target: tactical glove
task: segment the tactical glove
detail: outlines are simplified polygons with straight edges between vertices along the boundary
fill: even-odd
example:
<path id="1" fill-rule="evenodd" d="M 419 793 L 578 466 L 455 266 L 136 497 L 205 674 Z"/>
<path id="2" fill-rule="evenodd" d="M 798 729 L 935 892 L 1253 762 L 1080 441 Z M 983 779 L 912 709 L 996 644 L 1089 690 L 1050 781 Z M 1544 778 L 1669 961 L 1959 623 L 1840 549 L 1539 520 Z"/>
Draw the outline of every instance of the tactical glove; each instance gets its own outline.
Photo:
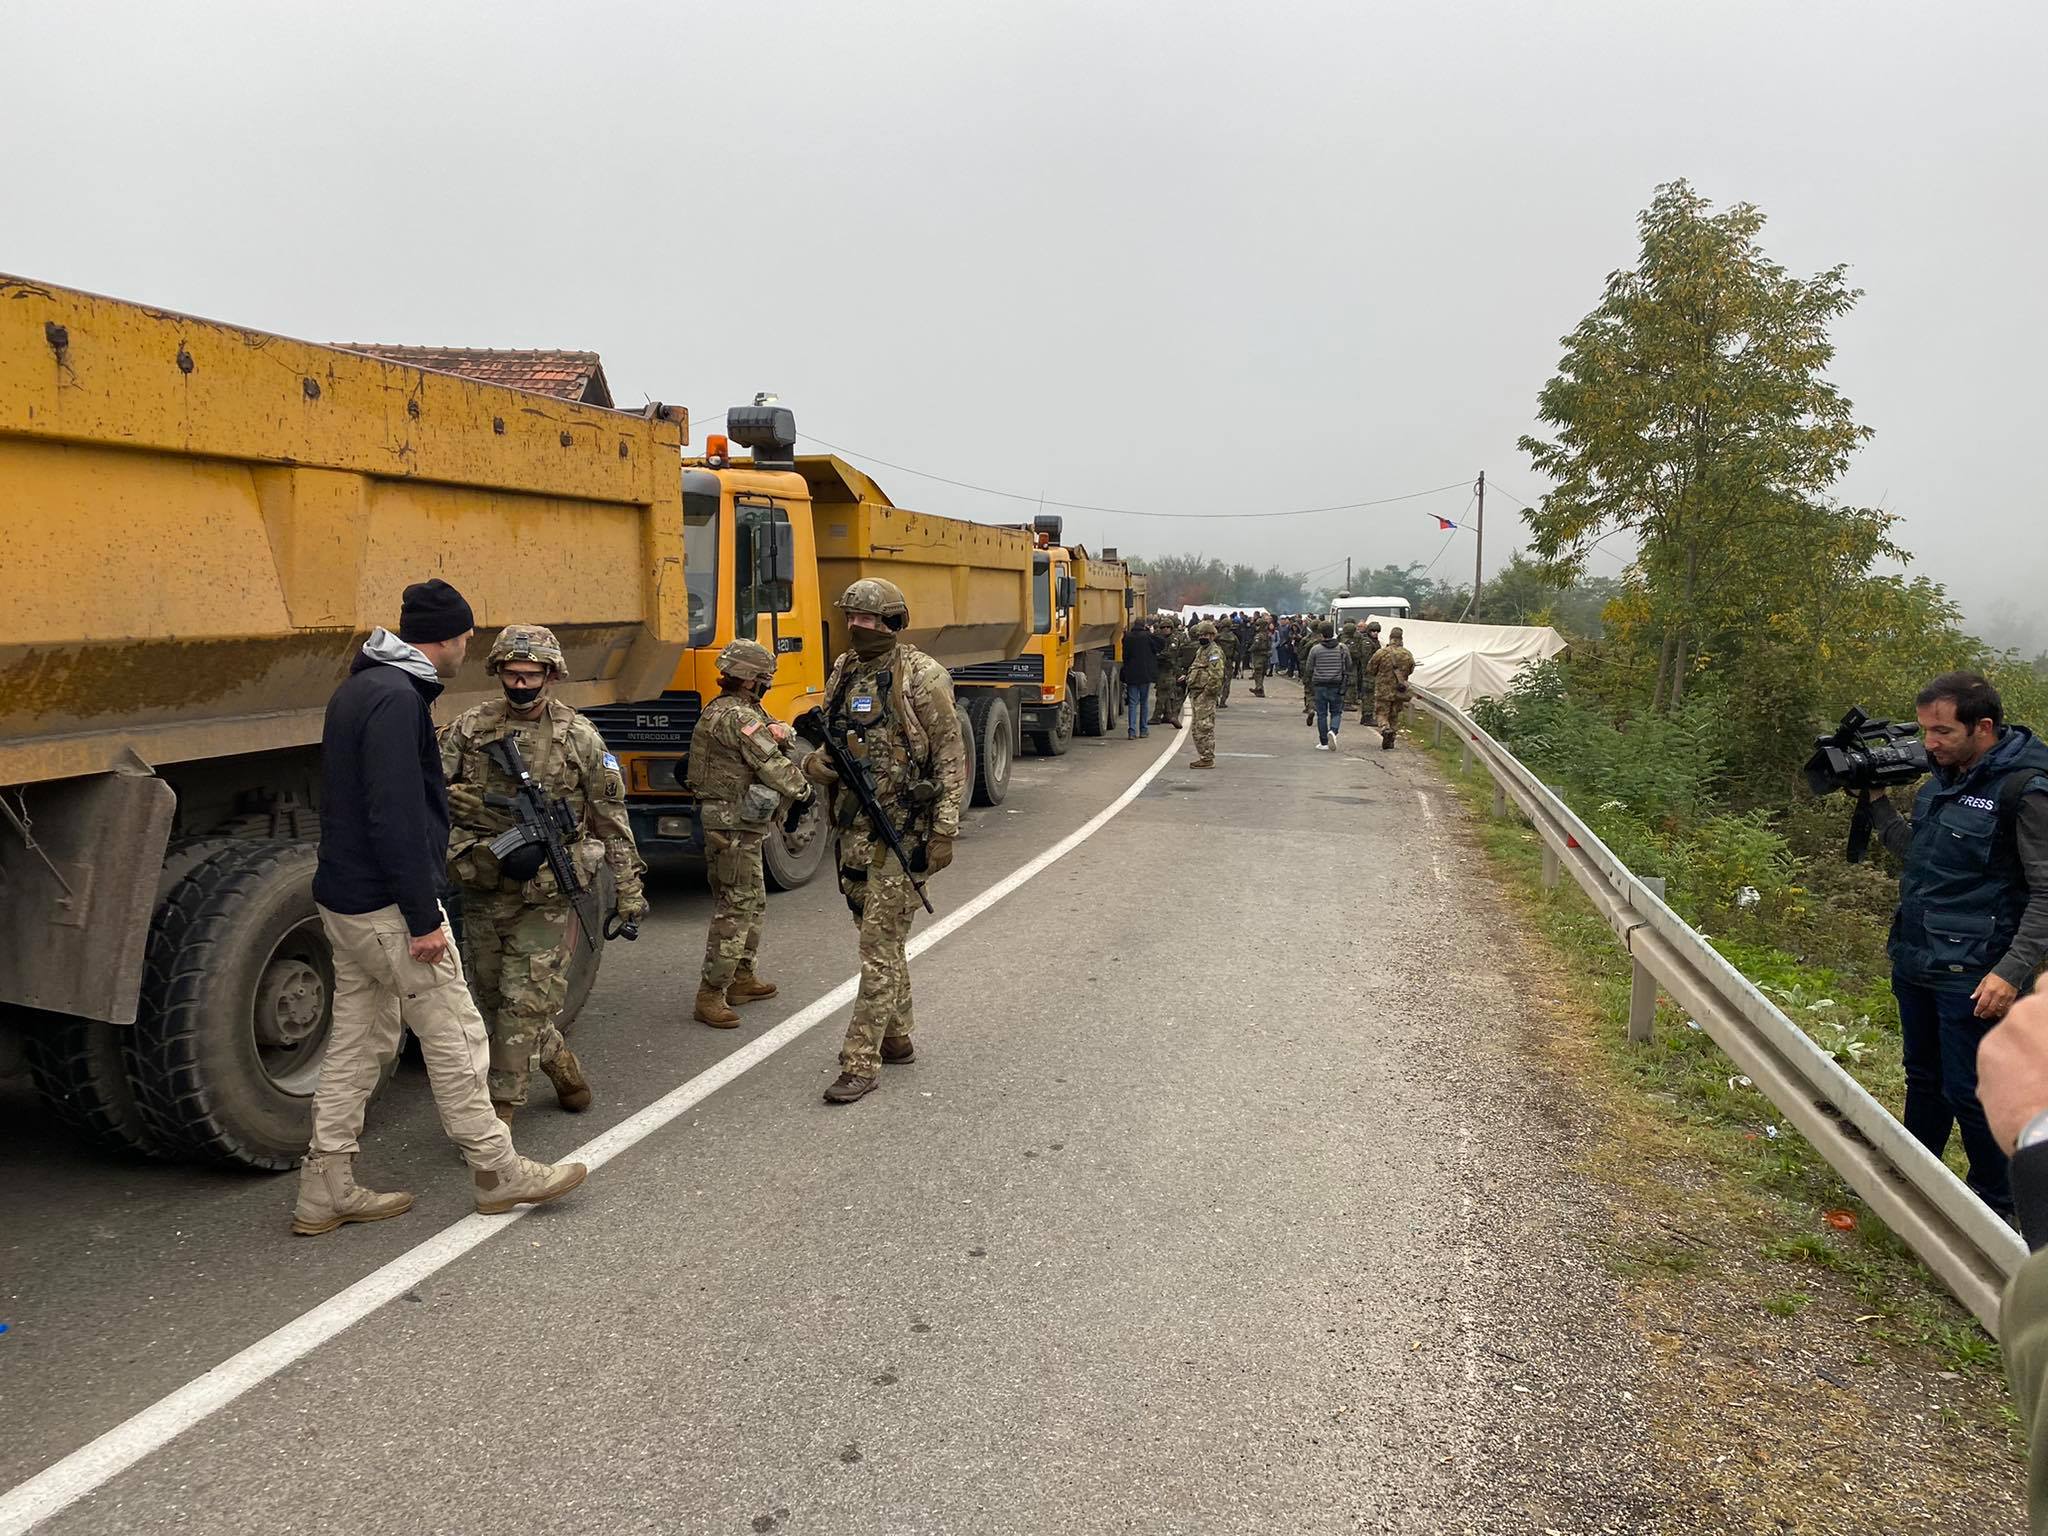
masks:
<path id="1" fill-rule="evenodd" d="M 924 856 L 925 873 L 935 873 L 948 867 L 953 860 L 954 840 L 950 835 L 934 834 L 928 841 Z"/>
<path id="2" fill-rule="evenodd" d="M 480 817 L 485 805 L 481 787 L 464 782 L 448 784 L 447 797 L 451 819 L 457 822 L 466 822 Z"/>
<path id="3" fill-rule="evenodd" d="M 818 749 L 805 756 L 801 766 L 804 776 L 815 784 L 826 787 L 837 785 L 839 777 L 823 750 Z"/>

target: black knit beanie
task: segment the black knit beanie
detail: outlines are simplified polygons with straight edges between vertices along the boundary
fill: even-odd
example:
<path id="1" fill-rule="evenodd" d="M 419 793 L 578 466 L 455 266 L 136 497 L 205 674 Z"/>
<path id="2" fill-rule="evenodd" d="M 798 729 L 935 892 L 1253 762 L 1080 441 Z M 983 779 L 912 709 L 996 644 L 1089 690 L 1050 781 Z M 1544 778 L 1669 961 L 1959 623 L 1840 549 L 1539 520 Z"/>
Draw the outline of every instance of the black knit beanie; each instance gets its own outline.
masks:
<path id="1" fill-rule="evenodd" d="M 398 637 L 407 643 L 418 644 L 450 640 L 475 628 L 474 616 L 469 604 L 453 586 L 439 579 L 430 579 L 406 587 L 403 596 Z"/>

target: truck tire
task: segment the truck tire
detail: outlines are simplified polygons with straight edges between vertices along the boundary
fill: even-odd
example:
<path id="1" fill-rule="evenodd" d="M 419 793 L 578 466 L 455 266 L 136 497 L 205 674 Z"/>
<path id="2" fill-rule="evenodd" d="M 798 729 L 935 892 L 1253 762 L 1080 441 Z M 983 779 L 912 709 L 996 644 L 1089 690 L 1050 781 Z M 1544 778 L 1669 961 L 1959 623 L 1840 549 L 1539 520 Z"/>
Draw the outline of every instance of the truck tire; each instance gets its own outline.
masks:
<path id="1" fill-rule="evenodd" d="M 959 725 L 965 757 L 965 782 L 971 792 L 978 779 L 980 768 L 980 756 L 976 732 L 968 706 L 956 700 L 955 709 Z"/>
<path id="2" fill-rule="evenodd" d="M 557 1027 L 566 1035 L 583 1009 L 594 987 L 604 954 L 605 942 L 600 928 L 597 946 L 593 949 L 583 943 L 580 920 L 572 911 L 570 922 L 570 952 L 568 966 L 568 985 L 564 1004 L 557 1020 Z M 601 923 L 609 917 L 616 904 L 617 890 L 615 877 L 608 863 L 597 872 L 595 884 Z"/>
<path id="3" fill-rule="evenodd" d="M 129 1082 L 126 1042 L 129 1026 L 23 1008 L 18 1011 L 21 1034 L 32 1081 L 48 1111 L 71 1131 L 108 1150 L 144 1157 L 165 1157 L 166 1150 L 144 1121 Z"/>
<path id="4" fill-rule="evenodd" d="M 823 866 L 830 852 L 831 839 L 825 811 L 825 796 L 817 794 L 799 822 L 798 834 L 810 833 L 810 841 L 799 850 L 793 850 L 779 820 L 763 841 L 764 874 L 768 888 L 777 892 L 794 890 L 808 883 Z"/>
<path id="5" fill-rule="evenodd" d="M 1077 711 L 1074 698 L 1070 693 L 1060 706 L 1054 731 L 1032 733 L 1033 750 L 1040 756 L 1062 756 L 1070 750 L 1074 734 Z"/>
<path id="6" fill-rule="evenodd" d="M 972 779 L 972 803 L 981 806 L 998 806 L 1006 798 L 1015 748 L 1011 716 L 1005 700 L 993 693 L 975 697 L 968 707 L 972 738 L 976 747 L 975 772 Z"/>
<path id="7" fill-rule="evenodd" d="M 1101 685 L 1099 673 L 1091 679 L 1094 691 L 1087 695 L 1079 698 L 1076 717 L 1078 734 L 1085 737 L 1095 738 L 1103 735 L 1108 726 L 1106 692 Z"/>
<path id="8" fill-rule="evenodd" d="M 129 1042 L 130 1079 L 143 1120 L 164 1146 L 199 1159 L 273 1171 L 292 1168 L 309 1145 L 312 1097 L 332 1016 L 333 964 L 310 890 L 318 852 L 311 845 L 248 841 L 215 853 L 182 875 L 158 910 L 147 947 L 141 1008 Z"/>

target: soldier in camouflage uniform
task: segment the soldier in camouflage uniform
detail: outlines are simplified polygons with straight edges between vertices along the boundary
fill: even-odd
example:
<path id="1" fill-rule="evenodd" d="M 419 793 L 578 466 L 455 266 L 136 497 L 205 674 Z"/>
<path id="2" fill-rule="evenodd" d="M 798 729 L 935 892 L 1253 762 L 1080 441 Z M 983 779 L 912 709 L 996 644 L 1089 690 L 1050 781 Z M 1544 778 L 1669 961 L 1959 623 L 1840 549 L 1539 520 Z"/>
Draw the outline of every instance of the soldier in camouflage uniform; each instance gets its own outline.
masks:
<path id="1" fill-rule="evenodd" d="M 1346 711 L 1359 705 L 1364 684 L 1362 675 L 1355 670 L 1358 623 L 1354 620 L 1343 623 L 1338 635 L 1338 643 L 1345 651 L 1354 664 L 1353 669 L 1347 671 L 1342 708 Z"/>
<path id="2" fill-rule="evenodd" d="M 1370 660 L 1381 647 L 1379 620 L 1372 619 L 1360 627 L 1354 646 L 1353 657 L 1361 698 L 1361 724 L 1373 725 L 1373 703 L 1370 685 Z"/>
<path id="3" fill-rule="evenodd" d="M 1177 727 L 1186 695 L 1182 675 L 1192 655 L 1192 642 L 1183 621 L 1175 614 L 1166 617 L 1160 692 L 1161 700 L 1161 716 L 1155 723 Z"/>
<path id="4" fill-rule="evenodd" d="M 1204 620 L 1193 628 L 1193 638 L 1198 647 L 1183 677 L 1193 706 L 1193 737 L 1197 756 L 1188 766 L 1198 769 L 1213 769 L 1215 765 L 1215 708 L 1224 684 L 1227 667 L 1222 651 L 1216 642 L 1216 625 Z"/>
<path id="5" fill-rule="evenodd" d="M 1222 683 L 1216 706 L 1220 709 L 1228 707 L 1228 699 L 1234 674 L 1234 663 L 1237 652 L 1237 636 L 1229 620 L 1225 619 L 1220 624 L 1210 620 L 1215 631 L 1215 642 L 1223 659 Z"/>
<path id="6" fill-rule="evenodd" d="M 697 794 L 706 847 L 706 873 L 715 901 L 693 1017 L 712 1028 L 735 1028 L 740 1021 L 732 1006 L 774 996 L 778 988 L 758 975 L 755 965 L 767 900 L 761 847 L 794 802 L 814 797 L 792 754 L 793 731 L 769 717 L 760 704 L 773 680 L 777 660 L 765 646 L 744 638 L 728 644 L 717 657 L 721 693 L 704 711 L 690 739 L 688 786 Z"/>
<path id="7" fill-rule="evenodd" d="M 1252 688 L 1251 692 L 1254 697 L 1265 697 L 1264 680 L 1269 669 L 1273 635 L 1270 616 L 1261 613 L 1254 621 L 1250 639 L 1251 653 L 1250 657 Z"/>
<path id="8" fill-rule="evenodd" d="M 553 632 L 535 625 L 509 625 L 500 633 L 488 657 L 486 671 L 499 678 L 505 697 L 471 707 L 441 732 L 439 742 L 451 813 L 450 866 L 463 894 L 465 950 L 490 1037 L 489 1096 L 506 1123 L 523 1103 L 535 1059 L 553 1082 L 561 1108 L 576 1113 L 588 1107 L 592 1095 L 580 1063 L 559 1032 L 557 1021 L 567 995 L 574 912 L 536 848 L 518 850 L 502 866 L 488 844 L 516 823 L 512 811 L 485 803 L 487 796 L 511 796 L 519 786 L 488 750 L 493 743 L 512 736 L 542 791 L 571 805 L 581 834 L 569 849 L 586 881 L 609 863 L 617 888 L 617 914 L 632 923 L 646 914 L 641 861 L 631 834 L 619 766 L 587 719 L 549 694 L 552 684 L 566 675 L 563 655 Z"/>
<path id="9" fill-rule="evenodd" d="M 1313 682 L 1310 677 L 1307 659 L 1309 653 L 1322 637 L 1315 622 L 1305 622 L 1296 643 L 1299 672 L 1302 687 L 1305 722 L 1313 726 L 1315 722 L 1315 703 Z"/>
<path id="10" fill-rule="evenodd" d="M 898 833 L 918 876 L 948 867 L 967 789 L 965 749 L 949 674 L 941 664 L 897 638 L 909 615 L 903 593 L 886 579 L 866 578 L 852 584 L 838 602 L 848 626 L 851 648 L 836 659 L 827 682 L 824 710 L 829 733 L 873 772 L 880 806 Z M 878 1085 L 879 1064 L 914 1060 L 912 1003 L 905 943 L 919 901 L 910 878 L 820 749 L 803 759 L 803 772 L 812 782 L 831 788 L 830 813 L 840 885 L 859 927 L 860 986 L 840 1058 L 841 1074 L 823 1094 L 829 1104 L 853 1103 Z"/>
<path id="11" fill-rule="evenodd" d="M 1397 626 L 1390 631 L 1389 644 L 1375 653 L 1370 663 L 1373 685 L 1374 713 L 1381 730 L 1382 750 L 1393 749 L 1402 713 L 1409 699 L 1408 680 L 1416 665 L 1415 658 L 1403 643 L 1403 630 Z"/>

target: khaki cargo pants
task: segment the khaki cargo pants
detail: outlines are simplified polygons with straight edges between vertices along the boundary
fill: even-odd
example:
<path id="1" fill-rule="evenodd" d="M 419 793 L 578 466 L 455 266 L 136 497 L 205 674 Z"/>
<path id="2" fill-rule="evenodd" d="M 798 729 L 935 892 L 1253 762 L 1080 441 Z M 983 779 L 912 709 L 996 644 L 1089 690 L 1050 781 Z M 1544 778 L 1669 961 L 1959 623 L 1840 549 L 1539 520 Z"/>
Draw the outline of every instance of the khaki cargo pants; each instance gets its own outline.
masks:
<path id="1" fill-rule="evenodd" d="M 335 988 L 332 1025 L 314 1101 L 311 1152 L 355 1154 L 370 1096 L 398 1048 L 402 1025 L 419 1040 L 443 1128 L 474 1169 L 504 1169 L 517 1158 L 508 1132 L 491 1107 L 487 1086 L 489 1050 L 486 1028 L 468 990 L 454 938 L 444 914 L 441 932 L 449 947 L 442 960 L 430 966 L 411 958 L 409 926 L 396 905 L 355 916 L 318 908 L 334 956 Z"/>

